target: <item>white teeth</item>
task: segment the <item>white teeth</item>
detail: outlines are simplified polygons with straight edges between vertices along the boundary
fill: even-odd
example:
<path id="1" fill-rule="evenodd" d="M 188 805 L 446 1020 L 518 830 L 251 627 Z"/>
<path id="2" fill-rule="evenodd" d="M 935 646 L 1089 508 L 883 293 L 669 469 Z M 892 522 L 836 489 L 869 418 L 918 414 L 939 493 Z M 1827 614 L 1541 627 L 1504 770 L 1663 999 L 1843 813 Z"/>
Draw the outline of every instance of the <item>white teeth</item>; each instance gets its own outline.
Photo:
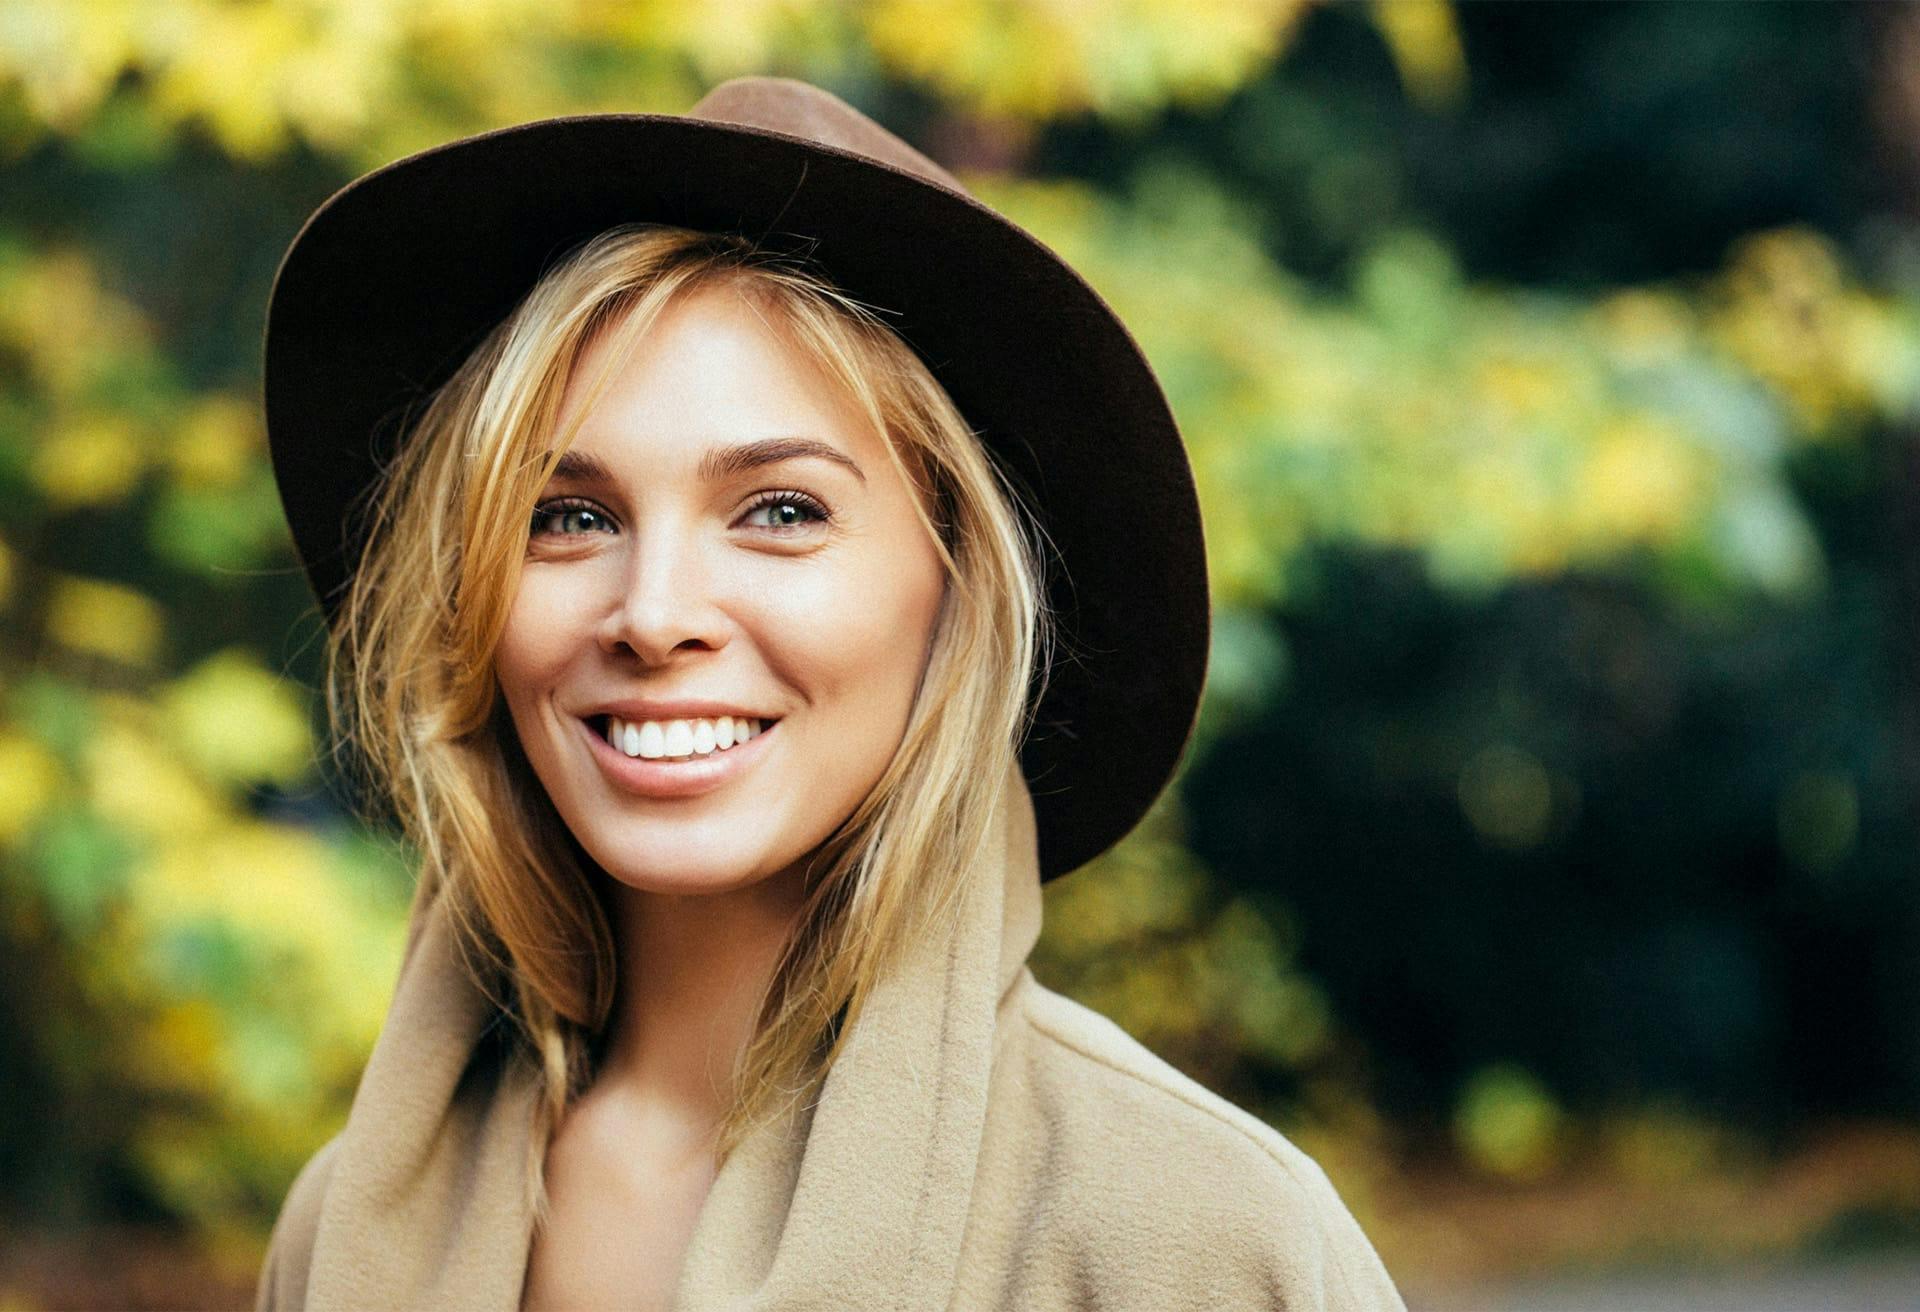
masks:
<path id="1" fill-rule="evenodd" d="M 627 756 L 651 759 L 703 756 L 749 741 L 763 731 L 761 721 L 754 718 L 724 716 L 714 719 L 632 722 L 609 716 L 607 740 Z"/>
<path id="2" fill-rule="evenodd" d="M 638 755 L 649 758 L 657 758 L 665 755 L 665 735 L 662 727 L 658 722 L 650 721 L 641 725 L 636 748 L 630 755 Z"/>

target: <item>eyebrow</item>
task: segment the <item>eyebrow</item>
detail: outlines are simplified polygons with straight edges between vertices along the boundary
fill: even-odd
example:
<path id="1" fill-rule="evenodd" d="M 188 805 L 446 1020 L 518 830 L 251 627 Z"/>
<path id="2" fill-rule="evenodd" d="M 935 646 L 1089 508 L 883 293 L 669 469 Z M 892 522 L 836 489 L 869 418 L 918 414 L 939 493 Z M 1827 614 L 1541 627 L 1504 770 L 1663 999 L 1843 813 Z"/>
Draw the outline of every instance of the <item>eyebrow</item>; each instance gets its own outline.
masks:
<path id="1" fill-rule="evenodd" d="M 802 437 L 776 437 L 715 449 L 702 458 L 698 471 L 703 480 L 715 481 L 769 465 L 802 458 L 818 458 L 840 463 L 864 483 L 867 479 L 858 464 L 838 449 L 820 440 Z M 609 483 L 616 481 L 609 467 L 597 457 L 587 453 L 570 450 L 561 454 L 552 472 L 552 478 Z"/>

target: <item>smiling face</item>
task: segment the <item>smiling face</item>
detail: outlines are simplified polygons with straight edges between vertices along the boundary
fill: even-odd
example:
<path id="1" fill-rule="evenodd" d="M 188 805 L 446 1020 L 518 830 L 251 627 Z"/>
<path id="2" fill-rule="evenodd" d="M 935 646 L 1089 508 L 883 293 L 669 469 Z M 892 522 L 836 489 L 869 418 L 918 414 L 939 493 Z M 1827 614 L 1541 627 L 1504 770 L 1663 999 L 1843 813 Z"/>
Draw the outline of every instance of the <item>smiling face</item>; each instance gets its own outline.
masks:
<path id="1" fill-rule="evenodd" d="M 795 870 L 871 791 L 903 738 L 945 586 L 941 561 L 915 512 L 913 491 L 857 405 L 809 359 L 773 332 L 734 286 L 704 288 L 667 308 L 616 372 L 535 507 L 522 574 L 496 657 L 497 678 L 523 750 L 558 812 L 590 857 L 621 884 L 659 892 L 720 893 Z M 731 711 L 759 719 L 760 736 L 710 752 L 703 724 Z M 610 332 L 583 354 L 561 400 L 560 430 L 577 414 Z M 627 747 L 664 758 L 633 757 L 606 742 L 610 709 L 636 726 Z"/>

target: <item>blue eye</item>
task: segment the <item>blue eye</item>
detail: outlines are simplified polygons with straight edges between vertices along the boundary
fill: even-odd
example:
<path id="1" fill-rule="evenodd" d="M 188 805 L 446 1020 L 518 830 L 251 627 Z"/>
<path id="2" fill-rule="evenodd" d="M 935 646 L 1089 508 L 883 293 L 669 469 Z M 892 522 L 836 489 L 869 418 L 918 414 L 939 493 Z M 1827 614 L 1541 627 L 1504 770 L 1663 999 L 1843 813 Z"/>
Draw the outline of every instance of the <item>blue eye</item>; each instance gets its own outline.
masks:
<path id="1" fill-rule="evenodd" d="M 535 507 L 532 513 L 530 527 L 530 536 L 540 536 L 542 520 L 558 520 L 561 524 L 586 522 L 586 531 L 607 531 L 608 518 L 590 503 L 578 498 L 564 498 Z M 563 530 L 561 535 L 574 535 Z"/>

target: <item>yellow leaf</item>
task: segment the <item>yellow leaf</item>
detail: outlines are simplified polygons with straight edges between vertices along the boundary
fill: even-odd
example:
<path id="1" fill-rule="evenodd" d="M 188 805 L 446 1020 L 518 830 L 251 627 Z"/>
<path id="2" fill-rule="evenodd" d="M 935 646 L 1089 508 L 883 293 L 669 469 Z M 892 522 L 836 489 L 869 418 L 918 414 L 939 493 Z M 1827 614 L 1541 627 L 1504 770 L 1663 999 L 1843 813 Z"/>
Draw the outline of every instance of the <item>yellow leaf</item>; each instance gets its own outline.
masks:
<path id="1" fill-rule="evenodd" d="M 943 94 L 990 115 L 1039 120 L 1089 110 L 1128 118 L 1175 100 L 1192 103 L 1224 95 L 1270 63 L 1286 43 L 1309 0 L 1130 0 L 1109 4 L 1087 4 L 1072 0 L 881 0 L 860 10 L 869 43 L 884 62 L 936 86 Z"/>
<path id="2" fill-rule="evenodd" d="M 249 820 L 224 825 L 188 841 L 167 845 L 135 868 L 131 884 L 135 914 L 148 937 L 182 921 L 209 918 L 230 926 L 270 957 L 277 955 L 301 971 L 300 983 L 325 1005 L 312 1014 L 316 1044 L 343 1037 L 370 1042 L 381 1023 L 405 931 L 405 912 L 374 906 L 338 873 L 334 852 L 316 835 L 285 825 Z"/>
<path id="3" fill-rule="evenodd" d="M 1578 477 L 1580 491 L 1573 501 L 1574 531 L 1591 539 L 1669 540 L 1681 534 L 1694 519 L 1708 479 L 1701 459 L 1692 455 L 1683 437 L 1662 420 L 1630 415 L 1606 423 L 1594 437 Z"/>
<path id="4" fill-rule="evenodd" d="M 111 371 L 118 357 L 148 349 L 152 339 L 144 320 L 133 307 L 104 291 L 90 255 L 77 250 L 60 249 L 36 254 L 23 264 L 6 269 L 4 284 L 0 286 L 0 340 L 22 352 L 33 374 L 51 397 L 70 397 L 90 381 Z"/>
<path id="5" fill-rule="evenodd" d="M 1446 0 L 1374 0 L 1369 13 L 1384 40 L 1409 97 L 1429 108 L 1444 108 L 1459 104 L 1465 92 L 1467 72 L 1466 62 L 1452 5 Z"/>
<path id="6" fill-rule="evenodd" d="M 1595 308 L 1601 335 L 1614 354 L 1627 364 L 1646 365 L 1679 359 L 1690 346 L 1696 329 L 1691 309 L 1674 293 L 1647 289 L 1630 289 L 1610 295 Z"/>
<path id="7" fill-rule="evenodd" d="M 133 55 L 138 25 L 130 21 L 128 0 L 93 0 L 85 4 L 51 3 L 17 3 L 9 7 L 9 21 L 0 28 L 0 71 L 17 80 L 32 113 L 63 131 L 76 130 L 110 92 L 122 68 Z"/>
<path id="8" fill-rule="evenodd" d="M 68 575 L 55 581 L 48 607 L 47 633 L 53 640 L 73 650 L 95 654 L 136 666 L 149 664 L 157 654 L 164 632 L 164 611 L 149 598 L 125 585 Z"/>
<path id="9" fill-rule="evenodd" d="M 109 714 L 86 746 L 85 765 L 89 795 L 95 811 L 105 819 L 126 830 L 153 838 L 176 839 L 211 828 L 226 817 L 226 809 L 186 767 L 184 763 L 139 725 Z"/>
<path id="10" fill-rule="evenodd" d="M 311 730 L 304 705 L 293 685 L 267 671 L 251 652 L 229 648 L 208 658 L 162 693 L 159 706 L 170 736 L 209 777 L 241 784 L 260 782 L 292 783 L 305 772 L 312 758 Z"/>
<path id="11" fill-rule="evenodd" d="M 46 437 L 33 453 L 30 468 L 32 479 L 51 503 L 58 507 L 114 504 L 124 499 L 137 484 L 147 460 L 143 442 L 130 421 L 118 415 L 94 414 L 82 416 Z"/>
<path id="12" fill-rule="evenodd" d="M 183 417 L 166 451 L 167 462 L 176 480 L 183 486 L 193 488 L 231 487 L 243 481 L 257 459 L 264 455 L 264 430 L 257 406 L 225 392 L 202 397 Z"/>
<path id="13" fill-rule="evenodd" d="M 57 760 L 39 742 L 20 734 L 0 729 L 0 845 L 13 846 L 53 800 L 60 781 L 60 769 Z"/>

